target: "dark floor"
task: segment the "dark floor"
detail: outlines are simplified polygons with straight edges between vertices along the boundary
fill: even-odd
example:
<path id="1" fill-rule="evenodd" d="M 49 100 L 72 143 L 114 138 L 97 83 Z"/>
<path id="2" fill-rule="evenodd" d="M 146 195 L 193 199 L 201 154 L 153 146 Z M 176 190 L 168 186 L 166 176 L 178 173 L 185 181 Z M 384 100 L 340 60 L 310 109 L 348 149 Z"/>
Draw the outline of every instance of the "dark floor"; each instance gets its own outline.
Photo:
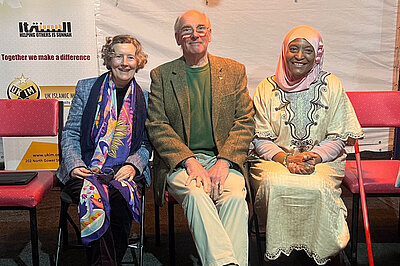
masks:
<path id="1" fill-rule="evenodd" d="M 372 236 L 375 265 L 400 265 L 400 238 L 397 233 L 397 222 L 399 206 L 397 198 L 367 198 Z M 29 216 L 27 211 L 0 211 L 0 265 L 31 265 L 29 225 Z M 56 245 L 59 209 L 59 189 L 55 188 L 49 194 L 37 207 L 40 245 L 40 265 L 54 265 Z M 146 209 L 146 228 L 145 265 L 169 265 L 168 244 L 167 206 L 160 208 L 161 218 L 161 247 L 155 246 L 154 222 L 154 210 L 152 188 L 147 192 Z M 176 205 L 175 210 L 176 218 L 175 223 L 177 250 L 177 265 L 199 265 L 198 260 L 193 242 L 190 234 L 181 208 Z M 62 252 L 61 265 L 85 265 L 85 253 L 79 249 L 70 249 Z M 312 261 L 307 259 L 302 252 L 295 252 L 289 257 L 284 257 L 274 262 L 270 262 L 264 265 L 313 265 Z M 360 219 L 359 239 L 362 243 L 358 246 L 358 265 L 368 265 L 362 222 Z M 251 240 L 250 256 L 252 265 L 258 265 L 255 239 L 254 236 Z M 349 210 L 349 217 L 351 217 L 351 196 L 348 191 L 344 191 L 343 198 Z M 132 263 L 137 257 L 130 252 L 126 252 L 125 261 Z M 134 234 L 139 228 L 135 225 L 131 233 Z M 344 257 L 344 265 L 349 265 L 347 257 Z M 70 213 L 75 215 L 76 210 L 72 209 Z M 69 239 L 74 239 L 72 233 Z"/>

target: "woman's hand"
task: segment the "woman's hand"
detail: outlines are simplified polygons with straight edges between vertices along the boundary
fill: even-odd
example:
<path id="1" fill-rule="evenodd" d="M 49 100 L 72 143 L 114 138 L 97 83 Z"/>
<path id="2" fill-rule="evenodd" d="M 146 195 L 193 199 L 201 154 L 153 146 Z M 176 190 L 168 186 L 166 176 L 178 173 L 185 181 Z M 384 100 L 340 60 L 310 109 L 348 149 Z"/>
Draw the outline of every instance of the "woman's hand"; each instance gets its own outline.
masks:
<path id="1" fill-rule="evenodd" d="M 291 173 L 301 174 L 306 175 L 312 174 L 315 170 L 315 165 L 319 163 L 321 163 L 322 159 L 321 158 L 317 153 L 313 152 L 304 152 L 295 156 L 289 155 L 287 159 L 288 164 L 288 168 Z"/>
<path id="2" fill-rule="evenodd" d="M 307 163 L 311 164 L 315 166 L 317 164 L 322 162 L 322 159 L 317 153 L 313 152 L 302 152 L 304 153 L 299 154 L 303 156 L 303 161 Z"/>
<path id="3" fill-rule="evenodd" d="M 74 179 L 83 179 L 92 175 L 93 175 L 91 171 L 88 169 L 84 167 L 77 167 L 72 170 L 70 176 Z"/>
<path id="4" fill-rule="evenodd" d="M 118 172 L 115 174 L 114 179 L 120 182 L 127 179 L 127 181 L 132 181 L 136 174 L 136 172 L 133 166 L 131 165 L 124 165 L 124 166 L 120 168 Z"/>
<path id="5" fill-rule="evenodd" d="M 186 181 L 185 185 L 188 186 L 192 180 L 196 181 L 196 186 L 199 187 L 203 184 L 203 188 L 205 192 L 209 195 L 210 195 L 211 191 L 211 184 L 209 175 L 206 169 L 200 164 L 195 157 L 190 157 L 192 158 L 187 159 L 185 163 L 186 170 L 188 175 L 189 175 Z"/>
<path id="6" fill-rule="evenodd" d="M 306 162 L 301 165 L 294 163 L 288 163 L 288 170 L 292 173 L 297 174 L 308 175 L 312 174 L 315 170 L 315 166 Z"/>

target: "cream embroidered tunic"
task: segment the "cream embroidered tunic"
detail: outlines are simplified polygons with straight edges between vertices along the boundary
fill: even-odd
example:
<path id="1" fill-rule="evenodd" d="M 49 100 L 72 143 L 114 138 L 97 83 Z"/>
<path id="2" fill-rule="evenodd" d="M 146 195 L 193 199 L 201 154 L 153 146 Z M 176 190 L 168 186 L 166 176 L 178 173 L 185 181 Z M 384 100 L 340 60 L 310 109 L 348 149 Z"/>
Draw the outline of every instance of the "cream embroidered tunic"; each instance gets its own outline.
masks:
<path id="1" fill-rule="evenodd" d="M 291 174 L 282 164 L 271 161 L 266 161 L 256 157 L 251 166 L 251 182 L 256 191 L 255 207 L 260 219 L 260 224 L 265 223 L 266 235 L 266 257 L 271 260 L 278 258 L 282 252 L 288 256 L 293 249 L 303 250 L 319 264 L 324 264 L 346 246 L 349 239 L 349 232 L 345 219 L 347 215 L 347 210 L 340 196 L 341 192 L 340 186 L 344 173 L 346 154 L 344 150 L 335 160 L 316 165 L 315 172 L 310 175 Z M 329 73 L 321 71 L 316 82 L 312 84 L 308 90 L 291 93 L 285 92 L 278 87 L 273 76 L 264 80 L 258 85 L 254 98 L 256 128 L 255 133 L 258 138 L 266 138 L 271 140 L 287 153 L 297 154 L 311 149 L 325 139 L 340 139 L 346 142 L 351 138 L 355 139 L 363 137 L 363 132 L 359 124 L 353 108 L 337 77 Z"/>

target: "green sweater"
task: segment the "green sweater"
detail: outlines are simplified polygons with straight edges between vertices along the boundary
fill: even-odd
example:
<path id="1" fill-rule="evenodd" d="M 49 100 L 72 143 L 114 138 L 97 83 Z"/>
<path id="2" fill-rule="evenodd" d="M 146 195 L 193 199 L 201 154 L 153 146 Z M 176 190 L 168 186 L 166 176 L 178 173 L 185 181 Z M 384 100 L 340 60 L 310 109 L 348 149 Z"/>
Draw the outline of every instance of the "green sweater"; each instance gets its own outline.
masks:
<path id="1" fill-rule="evenodd" d="M 204 153 L 210 155 L 215 155 L 216 147 L 213 136 L 211 116 L 211 90 L 210 71 L 209 64 L 205 65 L 205 66 L 197 68 L 191 68 L 186 65 L 186 76 L 189 89 L 190 105 L 190 133 L 189 148 L 195 153 Z"/>

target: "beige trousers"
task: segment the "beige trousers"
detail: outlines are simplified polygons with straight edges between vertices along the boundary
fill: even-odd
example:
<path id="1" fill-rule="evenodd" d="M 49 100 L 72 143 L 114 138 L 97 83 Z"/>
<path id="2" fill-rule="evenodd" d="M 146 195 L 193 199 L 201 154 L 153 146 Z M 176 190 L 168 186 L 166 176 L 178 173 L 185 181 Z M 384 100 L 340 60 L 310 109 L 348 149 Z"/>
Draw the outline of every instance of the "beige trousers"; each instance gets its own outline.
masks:
<path id="1" fill-rule="evenodd" d="M 231 263 L 242 265 L 248 265 L 248 237 L 247 233 L 248 223 L 248 211 L 247 204 L 245 199 L 246 195 L 245 181 L 243 175 L 238 171 L 231 169 L 225 183 L 223 192 L 215 202 L 205 193 L 202 186 L 200 188 L 196 187 L 196 182 L 192 181 L 187 187 L 185 185 L 188 175 L 184 168 L 180 168 L 167 177 L 168 190 L 179 203 L 183 209 L 198 252 L 203 265 L 212 265 L 219 266 Z M 208 170 L 215 164 L 217 160 L 215 156 L 210 156 L 203 154 L 196 154 L 197 160 Z"/>

